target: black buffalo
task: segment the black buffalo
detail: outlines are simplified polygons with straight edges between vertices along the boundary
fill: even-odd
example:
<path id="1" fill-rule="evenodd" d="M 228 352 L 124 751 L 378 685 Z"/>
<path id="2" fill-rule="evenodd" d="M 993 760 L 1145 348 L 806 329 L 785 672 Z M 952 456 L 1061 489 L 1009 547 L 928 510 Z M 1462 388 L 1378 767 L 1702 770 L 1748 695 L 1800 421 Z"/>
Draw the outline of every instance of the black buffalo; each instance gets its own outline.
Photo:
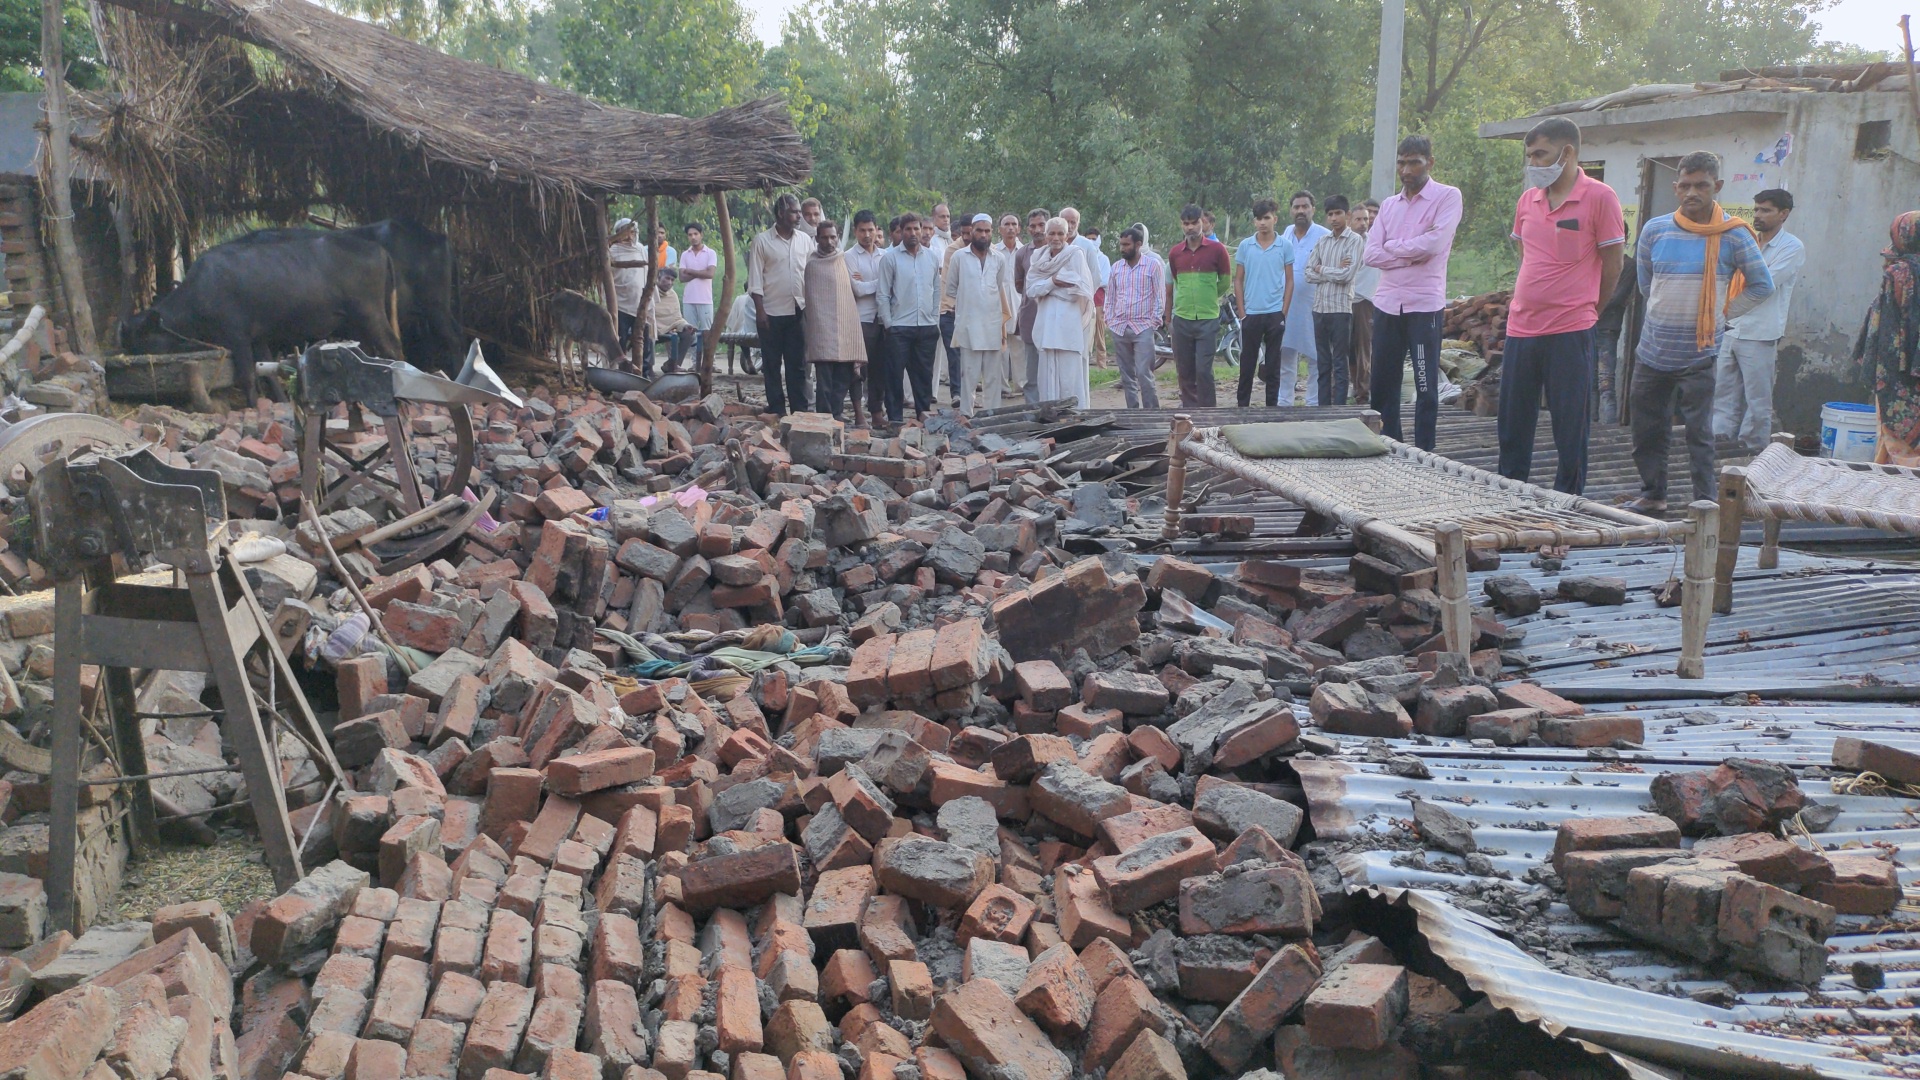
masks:
<path id="1" fill-rule="evenodd" d="M 457 322 L 456 268 L 452 247 L 447 237 L 406 218 L 394 218 L 346 230 L 342 234 L 371 240 L 385 249 L 396 270 L 398 324 L 406 360 L 418 367 L 452 375 L 460 369 L 466 355 L 466 341 Z"/>
<path id="2" fill-rule="evenodd" d="M 236 385 L 253 397 L 255 361 L 323 339 L 357 339 L 378 357 L 404 358 L 396 314 L 398 275 L 385 249 L 371 239 L 317 230 L 270 230 L 275 236 L 250 235 L 212 248 L 195 259 L 182 284 L 147 310 L 133 315 L 121 327 L 121 346 L 129 353 L 181 352 L 210 345 L 227 349 L 234 365 Z"/>

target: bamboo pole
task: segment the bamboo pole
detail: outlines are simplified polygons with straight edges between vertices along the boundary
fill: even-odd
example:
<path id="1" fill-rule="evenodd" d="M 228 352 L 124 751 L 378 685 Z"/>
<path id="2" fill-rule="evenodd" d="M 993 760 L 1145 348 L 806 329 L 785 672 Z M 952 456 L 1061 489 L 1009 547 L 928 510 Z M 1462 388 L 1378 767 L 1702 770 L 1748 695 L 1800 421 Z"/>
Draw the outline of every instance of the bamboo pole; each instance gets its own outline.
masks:
<path id="1" fill-rule="evenodd" d="M 1704 678 L 1704 652 L 1714 597 L 1714 574 L 1718 553 L 1720 506 L 1704 499 L 1692 502 L 1689 507 L 1689 516 L 1692 527 L 1684 552 L 1683 571 L 1681 653 L 1676 668 L 1676 676 L 1685 679 Z"/>
<path id="2" fill-rule="evenodd" d="M 1746 516 L 1744 504 L 1747 485 L 1747 469 L 1730 466 L 1721 468 L 1719 478 L 1719 520 L 1728 523 L 1731 531 L 1730 542 L 1719 545 L 1716 558 L 1713 609 L 1716 613 L 1729 614 L 1732 608 L 1732 580 L 1737 564 L 1741 524 Z"/>
<path id="3" fill-rule="evenodd" d="M 1437 582 L 1441 603 L 1442 630 L 1446 651 L 1464 656 L 1471 656 L 1473 636 L 1470 605 L 1467 595 L 1466 539 L 1460 525 L 1448 521 L 1436 527 L 1434 536 L 1436 551 Z"/>
<path id="4" fill-rule="evenodd" d="M 1904 58 L 1908 79 L 1907 88 L 1916 126 L 1920 126 L 1920 75 L 1916 75 L 1915 54 L 1911 31 L 1911 15 L 1902 15 L 1899 22 L 1901 28 L 1904 47 Z"/>
<path id="5" fill-rule="evenodd" d="M 73 333 L 73 344 L 79 353 L 93 355 L 98 351 L 92 309 L 86 293 L 83 267 L 72 225 L 74 214 L 71 191 L 72 166 L 63 53 L 63 21 L 61 0 L 42 0 L 42 33 L 41 52 L 47 123 L 47 189 L 54 212 L 50 215 L 57 268 L 66 293 Z"/>
<path id="6" fill-rule="evenodd" d="M 641 299 L 636 314 L 635 325 L 629 340 L 630 363 L 639 364 L 650 341 L 646 326 L 656 291 L 657 276 L 662 268 L 658 246 L 653 240 L 658 224 L 657 196 L 647 196 L 646 211 L 645 241 L 648 265 Z"/>
<path id="7" fill-rule="evenodd" d="M 619 310 L 614 283 L 611 250 L 611 233 L 607 199 L 603 196 L 592 200 L 594 211 L 593 227 L 600 254 L 597 264 L 598 274 L 611 324 L 617 331 Z M 579 345 L 581 361 L 580 382 L 584 387 L 585 347 L 583 342 Z"/>
<path id="8" fill-rule="evenodd" d="M 735 283 L 734 240 L 725 192 L 715 192 L 716 222 L 722 244 L 721 259 L 724 266 L 722 279 L 715 297 L 712 324 L 703 336 L 699 372 L 700 389 L 703 396 L 712 393 L 712 374 L 718 343 L 727 321 Z"/>

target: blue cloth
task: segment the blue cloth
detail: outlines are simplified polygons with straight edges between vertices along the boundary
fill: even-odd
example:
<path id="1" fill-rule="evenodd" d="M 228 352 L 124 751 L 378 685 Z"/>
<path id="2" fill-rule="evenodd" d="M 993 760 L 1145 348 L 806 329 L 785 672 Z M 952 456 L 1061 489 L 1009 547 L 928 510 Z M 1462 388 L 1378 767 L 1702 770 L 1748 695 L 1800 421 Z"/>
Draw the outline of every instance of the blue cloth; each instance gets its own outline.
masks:
<path id="1" fill-rule="evenodd" d="M 1235 263 L 1243 269 L 1246 308 L 1242 316 L 1278 313 L 1284 309 L 1286 270 L 1297 262 L 1292 242 L 1281 233 L 1270 247 L 1263 249 L 1255 236 L 1248 236 L 1241 241 L 1235 253 Z M 1302 270 L 1296 270 L 1295 289 L 1300 287 Z"/>
<path id="2" fill-rule="evenodd" d="M 1305 270 L 1313 248 L 1322 238 L 1331 235 L 1331 230 L 1315 222 L 1309 228 L 1304 238 L 1293 235 L 1291 224 L 1281 230 L 1281 235 L 1292 243 L 1295 263 L 1295 288 L 1293 302 L 1287 311 L 1287 324 L 1282 343 L 1284 348 L 1289 348 L 1310 357 L 1318 356 L 1312 317 L 1314 286 L 1305 280 Z"/>
<path id="3" fill-rule="evenodd" d="M 1726 322 L 1747 313 L 1772 294 L 1772 277 L 1754 235 L 1741 227 L 1721 234 L 1715 293 L 1718 314 L 1714 341 L 1704 348 L 1699 345 L 1696 331 L 1701 279 L 1705 271 L 1706 237 L 1680 228 L 1669 214 L 1651 220 L 1642 228 L 1637 248 L 1636 275 L 1645 301 L 1642 328 L 1635 355 L 1637 363 L 1652 369 L 1669 372 L 1685 371 L 1716 358 Z M 1744 291 L 1729 304 L 1724 300 L 1731 276 L 1736 269 L 1745 273 Z"/>

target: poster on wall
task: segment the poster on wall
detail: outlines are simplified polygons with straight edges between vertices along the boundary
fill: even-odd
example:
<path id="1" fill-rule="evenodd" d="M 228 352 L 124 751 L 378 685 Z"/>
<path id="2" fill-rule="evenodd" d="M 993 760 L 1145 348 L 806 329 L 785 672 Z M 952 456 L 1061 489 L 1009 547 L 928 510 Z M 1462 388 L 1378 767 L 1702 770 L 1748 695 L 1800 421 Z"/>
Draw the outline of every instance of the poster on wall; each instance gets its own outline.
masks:
<path id="1" fill-rule="evenodd" d="M 1754 155 L 1754 165 L 1784 165 L 1792 152 L 1793 146 L 1793 135 L 1789 132 L 1782 134 L 1774 144 L 1770 151 Z"/>

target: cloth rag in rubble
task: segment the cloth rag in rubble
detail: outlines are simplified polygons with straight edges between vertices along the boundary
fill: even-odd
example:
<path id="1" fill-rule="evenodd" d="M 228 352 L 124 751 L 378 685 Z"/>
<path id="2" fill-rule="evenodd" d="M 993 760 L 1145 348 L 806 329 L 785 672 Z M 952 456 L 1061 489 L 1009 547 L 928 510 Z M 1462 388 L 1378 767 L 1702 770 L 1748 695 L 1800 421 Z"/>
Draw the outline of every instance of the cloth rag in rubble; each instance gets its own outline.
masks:
<path id="1" fill-rule="evenodd" d="M 831 256 L 810 256 L 804 272 L 804 327 L 806 359 L 810 362 L 866 362 L 866 352 L 857 303 L 843 251 L 836 250 Z"/>
<path id="2" fill-rule="evenodd" d="M 1221 437 L 1241 456 L 1252 459 L 1293 458 L 1358 458 L 1382 455 L 1389 451 L 1386 442 L 1357 417 L 1338 420 L 1230 425 L 1220 428 Z"/>

